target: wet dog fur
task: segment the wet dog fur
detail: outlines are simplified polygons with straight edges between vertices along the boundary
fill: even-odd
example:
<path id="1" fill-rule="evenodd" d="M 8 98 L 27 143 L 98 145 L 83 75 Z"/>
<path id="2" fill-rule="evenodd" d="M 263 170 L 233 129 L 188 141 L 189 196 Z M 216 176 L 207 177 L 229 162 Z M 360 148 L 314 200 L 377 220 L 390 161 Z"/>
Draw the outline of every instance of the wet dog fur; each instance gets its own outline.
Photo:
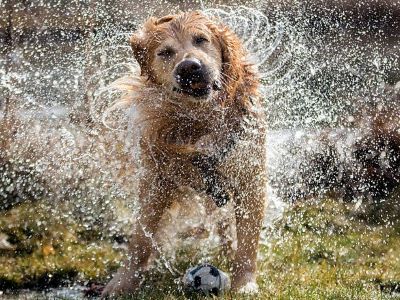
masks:
<path id="1" fill-rule="evenodd" d="M 258 81 L 256 69 L 248 62 L 247 55 L 239 39 L 229 28 L 199 12 L 188 12 L 175 15 L 148 19 L 140 30 L 134 33 L 130 40 L 135 58 L 140 65 L 141 75 L 123 78 L 117 83 L 125 94 L 117 104 L 133 107 L 136 113 L 131 125 L 135 129 L 142 173 L 139 184 L 140 214 L 129 244 L 129 257 L 104 289 L 103 298 L 134 293 L 139 287 L 150 256 L 154 250 L 151 238 L 157 232 L 160 219 L 167 208 L 178 198 L 181 186 L 189 187 L 218 204 L 219 197 L 225 196 L 224 201 L 233 201 L 236 224 L 237 248 L 232 264 L 232 289 L 237 290 L 256 290 L 256 261 L 259 237 L 264 215 L 266 178 L 265 173 L 265 137 L 264 112 L 258 93 Z"/>

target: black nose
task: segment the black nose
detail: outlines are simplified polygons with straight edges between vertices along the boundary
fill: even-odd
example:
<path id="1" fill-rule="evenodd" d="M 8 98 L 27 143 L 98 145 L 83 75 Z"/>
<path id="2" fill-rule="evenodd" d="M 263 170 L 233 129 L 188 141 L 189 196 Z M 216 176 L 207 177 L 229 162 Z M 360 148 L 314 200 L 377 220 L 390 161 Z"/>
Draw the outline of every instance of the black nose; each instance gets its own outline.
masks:
<path id="1" fill-rule="evenodd" d="M 204 71 L 202 65 L 200 61 L 196 59 L 186 59 L 179 63 L 177 67 L 176 66 L 175 76 L 177 80 L 177 82 L 181 84 L 182 85 L 188 85 L 202 81 L 204 81 L 205 77 Z"/>
<path id="2" fill-rule="evenodd" d="M 179 63 L 176 70 L 177 74 L 181 75 L 188 74 L 192 73 L 201 69 L 202 66 L 199 60 L 195 59 L 188 59 Z"/>

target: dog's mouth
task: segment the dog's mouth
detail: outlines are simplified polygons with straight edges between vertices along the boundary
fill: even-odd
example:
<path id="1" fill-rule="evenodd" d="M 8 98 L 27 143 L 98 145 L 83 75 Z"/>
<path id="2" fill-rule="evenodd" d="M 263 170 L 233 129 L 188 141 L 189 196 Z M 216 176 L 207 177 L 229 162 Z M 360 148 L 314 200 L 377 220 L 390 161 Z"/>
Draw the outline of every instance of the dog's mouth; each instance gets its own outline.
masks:
<path id="1" fill-rule="evenodd" d="M 173 87 L 173 91 L 178 93 L 181 94 L 185 94 L 194 97 L 198 98 L 202 97 L 207 96 L 211 93 L 211 87 L 209 86 L 205 86 L 207 87 L 199 88 L 183 88 Z"/>
<path id="2" fill-rule="evenodd" d="M 173 89 L 174 92 L 181 94 L 189 95 L 189 96 L 197 98 L 203 98 L 206 96 L 210 95 L 213 90 L 221 90 L 221 86 L 219 82 L 216 80 L 212 83 L 214 84 L 204 83 L 196 83 L 179 87 L 174 86 Z"/>

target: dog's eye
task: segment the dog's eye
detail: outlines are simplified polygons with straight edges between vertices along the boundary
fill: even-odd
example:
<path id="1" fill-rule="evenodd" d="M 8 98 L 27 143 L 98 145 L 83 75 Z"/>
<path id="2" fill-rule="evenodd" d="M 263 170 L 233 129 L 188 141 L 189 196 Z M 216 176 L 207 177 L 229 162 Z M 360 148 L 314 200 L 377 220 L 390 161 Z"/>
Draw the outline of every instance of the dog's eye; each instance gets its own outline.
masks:
<path id="1" fill-rule="evenodd" d="M 206 43 L 204 42 L 208 42 L 208 39 L 202 36 L 196 36 L 195 38 L 194 36 L 193 43 L 196 45 L 200 45 Z"/>
<path id="2" fill-rule="evenodd" d="M 158 56 L 166 58 L 170 57 L 176 53 L 172 50 L 173 49 L 167 48 L 163 50 L 162 50 L 157 53 Z"/>

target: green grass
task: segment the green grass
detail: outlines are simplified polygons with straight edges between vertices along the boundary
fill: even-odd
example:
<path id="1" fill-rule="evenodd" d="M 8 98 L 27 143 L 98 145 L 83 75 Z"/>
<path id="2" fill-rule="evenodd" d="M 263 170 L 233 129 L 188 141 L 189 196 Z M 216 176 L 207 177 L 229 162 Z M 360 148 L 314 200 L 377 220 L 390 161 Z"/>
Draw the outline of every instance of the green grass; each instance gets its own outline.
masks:
<path id="1" fill-rule="evenodd" d="M 256 296 L 246 296 L 230 293 L 220 299 L 366 299 L 400 299 L 390 291 L 400 282 L 400 232 L 398 226 L 372 226 L 356 217 L 353 211 L 353 205 L 347 205 L 327 200 L 317 204 L 305 203 L 293 207 L 276 226 L 274 230 L 270 231 L 268 243 L 261 247 L 261 257 L 259 263 L 260 273 L 258 279 L 260 287 L 260 293 Z M 171 281 L 164 278 L 158 283 L 150 283 L 133 299 L 186 299 Z"/>
<path id="2" fill-rule="evenodd" d="M 260 281 L 264 298 L 277 299 L 380 299 L 381 295 L 380 286 L 385 287 L 400 281 L 400 238 L 398 230 L 394 227 L 376 226 L 372 227 L 356 218 L 353 213 L 350 205 L 339 204 L 332 201 L 326 201 L 317 205 L 303 204 L 293 208 L 277 226 L 277 231 L 270 240 L 271 245 L 262 248 L 266 258 L 260 263 L 261 276 Z"/>
<path id="3" fill-rule="evenodd" d="M 228 293 L 220 299 L 390 299 L 400 299 L 392 291 L 400 281 L 400 225 L 371 225 L 356 216 L 351 205 L 328 200 L 317 203 L 304 203 L 292 207 L 268 234 L 268 242 L 261 246 L 258 282 L 260 286 L 260 293 L 256 296 L 245 296 L 232 293 Z M 106 240 L 90 240 L 86 231 L 70 220 L 47 222 L 44 226 L 35 219 L 22 221 L 33 207 L 29 205 L 22 205 L 1 216 L 0 221 L 0 232 L 6 233 L 17 246 L 17 250 L 11 253 L 2 252 L 0 256 L 0 272 L 0 281 L 18 287 L 45 281 L 42 277 L 50 275 L 77 281 L 93 280 L 106 281 L 106 275 L 115 269 L 121 256 Z M 135 297 L 126 297 L 122 299 L 187 299 L 173 276 L 166 269 L 147 274 L 143 287 Z M 182 256 L 173 266 L 183 273 L 188 266 L 187 262 L 191 255 L 190 251 L 182 250 Z M 227 262 L 216 257 L 213 263 L 226 268 Z M 201 299 L 201 297 L 191 295 L 190 299 Z"/>
<path id="4" fill-rule="evenodd" d="M 71 215 L 60 215 L 61 208 L 53 209 L 49 206 L 38 203 L 26 203 L 0 215 L 0 233 L 7 234 L 9 242 L 15 245 L 15 250 L 0 250 L 0 289 L 39 288 L 67 284 L 75 280 L 83 281 L 92 280 L 98 281 L 105 280 L 110 271 L 115 270 L 118 266 L 122 254 L 112 248 L 110 242 L 103 240 L 99 232 L 86 228 L 78 223 Z"/>

